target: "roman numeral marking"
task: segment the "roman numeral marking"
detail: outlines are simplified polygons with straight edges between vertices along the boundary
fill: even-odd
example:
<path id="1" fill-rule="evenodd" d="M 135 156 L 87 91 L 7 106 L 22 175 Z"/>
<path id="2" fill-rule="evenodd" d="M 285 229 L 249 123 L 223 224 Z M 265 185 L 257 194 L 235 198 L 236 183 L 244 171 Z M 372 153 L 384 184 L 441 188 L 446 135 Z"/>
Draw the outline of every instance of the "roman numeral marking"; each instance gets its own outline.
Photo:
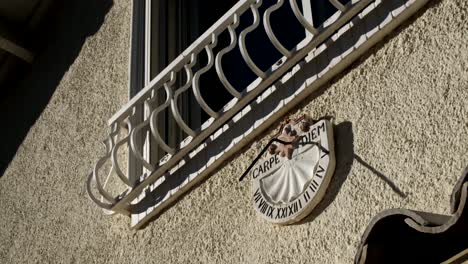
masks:
<path id="1" fill-rule="evenodd" d="M 314 179 L 311 184 L 310 183 L 309 188 L 313 191 L 311 192 L 316 192 L 316 191 L 318 188 L 319 185 Z"/>
<path id="2" fill-rule="evenodd" d="M 323 158 L 327 156 L 328 154 L 328 152 L 322 151 L 321 152 L 322 154 L 320 158 L 322 159 Z M 326 151 L 328 151 L 327 149 Z"/>
<path id="3" fill-rule="evenodd" d="M 288 206 L 289 213 L 288 216 L 291 216 L 294 212 L 294 204 L 292 204 Z"/>
<path id="4" fill-rule="evenodd" d="M 321 173 L 325 171 L 323 167 L 319 164 L 319 167 L 316 173 L 316 176 L 319 178 L 323 178 L 323 175 L 318 174 Z"/>
<path id="5" fill-rule="evenodd" d="M 273 218 L 273 213 L 275 208 L 270 206 L 269 205 L 267 212 L 267 217 Z"/>
<path id="6" fill-rule="evenodd" d="M 255 203 L 259 203 L 258 202 L 261 198 L 261 196 L 260 189 L 257 189 L 254 195 L 254 199 Z"/>
<path id="7" fill-rule="evenodd" d="M 308 190 L 306 190 L 303 196 L 304 196 L 305 202 L 308 202 L 310 200 L 310 196 L 308 192 Z"/>
<path id="8" fill-rule="evenodd" d="M 278 219 L 287 217 L 288 210 L 287 212 L 288 207 L 284 207 L 286 208 L 279 208 L 277 209 L 277 213 L 275 217 L 275 219 Z"/>
<path id="9" fill-rule="evenodd" d="M 260 210 L 261 212 L 263 208 L 266 204 L 266 201 L 262 198 L 258 206 L 258 207 Z"/>

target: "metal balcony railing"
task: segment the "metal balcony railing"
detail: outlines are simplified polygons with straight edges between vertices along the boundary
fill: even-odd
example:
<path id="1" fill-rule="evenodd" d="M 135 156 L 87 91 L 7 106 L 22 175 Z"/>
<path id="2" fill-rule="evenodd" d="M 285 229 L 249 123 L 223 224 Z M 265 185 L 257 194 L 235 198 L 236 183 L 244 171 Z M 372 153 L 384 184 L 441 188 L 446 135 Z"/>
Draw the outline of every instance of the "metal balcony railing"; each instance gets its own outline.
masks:
<path id="1" fill-rule="evenodd" d="M 152 184 L 178 163 L 250 102 L 287 72 L 315 48 L 329 38 L 333 33 L 366 7 L 373 0 L 351 0 L 345 4 L 335 0 L 328 0 L 338 11 L 321 25 L 315 25 L 304 16 L 295 0 L 290 0 L 289 5 L 280 0 L 267 8 L 261 18 L 258 9 L 262 4 L 262 0 L 241 0 L 169 65 L 108 121 L 110 132 L 106 140 L 106 153 L 97 162 L 87 181 L 87 190 L 90 197 L 100 208 L 129 215 L 129 204 L 139 196 L 148 185 Z M 309 34 L 290 51 L 277 38 L 270 22 L 270 15 L 280 8 L 291 8 L 298 21 Z M 246 46 L 246 36 L 262 24 L 271 43 L 283 57 L 266 71 L 262 71 L 253 60 Z M 227 79 L 221 63 L 224 55 L 232 51 L 237 45 L 240 50 L 241 56 L 249 68 L 258 78 L 247 87 L 241 89 L 234 87 Z M 200 91 L 200 77 L 214 66 L 221 84 L 233 96 L 232 100 L 219 111 L 213 110 L 204 99 Z M 184 120 L 179 112 L 178 101 L 181 94 L 188 92 L 191 89 L 198 104 L 210 117 L 206 122 L 196 129 L 191 128 Z M 170 146 L 160 134 L 157 128 L 159 116 L 163 111 L 171 111 L 176 122 L 189 136 L 178 144 L 176 148 Z M 156 165 L 144 158 L 142 144 L 137 140 L 145 130 L 149 129 L 156 143 L 167 153 Z M 129 155 L 133 156 L 146 170 L 143 175 L 126 175 L 119 164 L 118 150 L 127 145 Z M 99 177 L 103 164 L 110 161 L 112 165 L 108 172 L 108 177 L 117 177 L 128 189 L 118 196 L 111 195 Z M 253 23 L 237 35 L 235 30 L 243 13 L 251 11 L 253 16 Z M 218 35 L 227 31 L 230 36 L 230 44 L 214 55 L 213 48 L 217 46 Z M 203 52 L 207 52 L 208 64 L 193 72 L 197 58 Z M 179 72 L 186 73 L 186 82 L 178 89 L 173 89 Z M 139 123 L 135 117 L 137 109 L 146 108 L 150 114 Z M 161 88 L 166 93 L 163 103 L 156 96 Z M 128 131 L 122 138 L 118 135 L 123 131 Z M 94 195 L 93 186 L 99 195 Z"/>

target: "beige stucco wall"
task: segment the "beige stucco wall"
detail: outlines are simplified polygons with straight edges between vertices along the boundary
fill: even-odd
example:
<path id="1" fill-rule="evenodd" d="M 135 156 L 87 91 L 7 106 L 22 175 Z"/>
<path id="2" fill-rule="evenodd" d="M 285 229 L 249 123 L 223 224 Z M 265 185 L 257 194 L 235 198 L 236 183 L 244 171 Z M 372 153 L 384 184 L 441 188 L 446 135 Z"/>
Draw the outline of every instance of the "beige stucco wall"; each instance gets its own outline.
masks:
<path id="1" fill-rule="evenodd" d="M 256 215 L 250 203 L 250 183 L 236 181 L 266 139 L 234 159 L 145 228 L 136 232 L 128 229 L 128 220 L 125 216 L 107 217 L 87 197 L 84 186 L 86 176 L 102 151 L 100 142 L 105 136 L 106 121 L 127 99 L 128 59 L 131 6 L 128 1 L 115 1 L 99 31 L 87 39 L 77 58 L 63 77 L 45 110 L 31 129 L 0 181 L 0 263 L 47 262 L 88 263 L 349 263 L 353 260 L 360 237 L 370 219 L 383 209 L 401 207 L 444 214 L 449 214 L 449 198 L 453 185 L 468 161 L 468 23 L 468 2 L 464 0 L 430 1 L 429 5 L 340 76 L 318 94 L 307 100 L 293 115 L 305 113 L 315 117 L 330 115 L 336 117 L 337 129 L 338 166 L 336 177 L 324 206 L 303 224 L 283 227 L 267 224 Z M 405 193 L 406 198 L 394 191 L 396 187 Z M 363 165 L 365 161 L 373 170 Z"/>

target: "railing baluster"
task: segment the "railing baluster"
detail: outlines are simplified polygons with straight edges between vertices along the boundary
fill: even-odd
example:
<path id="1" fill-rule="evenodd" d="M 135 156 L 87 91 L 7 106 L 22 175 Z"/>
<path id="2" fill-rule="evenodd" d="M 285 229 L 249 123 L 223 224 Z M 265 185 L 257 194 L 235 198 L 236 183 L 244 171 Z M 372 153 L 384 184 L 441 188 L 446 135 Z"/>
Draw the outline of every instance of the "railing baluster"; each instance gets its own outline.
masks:
<path id="1" fill-rule="evenodd" d="M 128 118 L 125 121 L 129 129 L 129 131 L 128 135 L 116 143 L 112 149 L 111 154 L 111 159 L 113 167 L 117 175 L 127 186 L 132 187 L 132 183 L 130 182 L 129 177 L 125 176 L 125 175 L 120 168 L 118 164 L 118 157 L 117 159 L 118 150 L 120 147 L 129 142 L 131 127 L 131 123 Z M 117 129 L 120 130 L 120 126 L 118 126 Z"/>
<path id="2" fill-rule="evenodd" d="M 337 0 L 329 0 L 332 5 L 336 8 L 342 12 L 346 11 L 346 6 L 342 4 Z"/>
<path id="3" fill-rule="evenodd" d="M 96 198 L 92 192 L 91 188 L 91 184 L 93 180 L 96 181 L 94 176 L 94 172 L 93 172 L 88 175 L 88 176 L 86 184 L 86 188 L 88 195 L 92 201 L 100 207 L 100 208 L 108 210 L 112 210 L 111 209 L 114 204 L 114 202 L 109 203 L 105 203 L 101 201 L 102 200 Z"/>
<path id="4" fill-rule="evenodd" d="M 138 150 L 143 148 L 138 143 L 138 139 L 137 137 L 141 130 L 149 124 L 149 119 L 147 119 L 142 122 L 136 126 L 129 132 L 130 136 L 130 149 L 134 156 L 146 169 L 150 171 L 154 171 L 155 167 L 147 161 L 146 160 L 143 156 L 143 154 Z M 152 108 L 149 102 L 152 99 L 149 99 L 144 102 L 145 107 L 151 111 Z"/>
<path id="5" fill-rule="evenodd" d="M 270 21 L 270 16 L 273 12 L 277 10 L 283 5 L 284 1 L 285 0 L 279 0 L 276 4 L 271 6 L 265 11 L 263 19 L 264 27 L 268 37 L 275 48 L 284 56 L 288 58 L 291 57 L 292 53 L 282 45 L 276 37 L 272 29 Z"/>
<path id="6" fill-rule="evenodd" d="M 233 21 L 233 23 L 227 27 L 229 32 L 231 41 L 229 45 L 220 51 L 219 52 L 216 57 L 215 61 L 215 65 L 216 71 L 221 82 L 228 92 L 233 96 L 237 98 L 241 98 L 242 97 L 241 93 L 236 90 L 227 79 L 223 70 L 221 61 L 223 56 L 227 53 L 234 49 L 237 43 L 237 36 L 235 32 L 235 30 L 239 24 L 239 18 L 237 14 L 234 14 Z"/>
<path id="7" fill-rule="evenodd" d="M 257 0 L 256 4 L 252 4 L 251 3 L 250 8 L 252 12 L 254 21 L 253 21 L 252 25 L 248 27 L 241 32 L 239 36 L 239 48 L 242 56 L 248 67 L 259 77 L 263 79 L 267 77 L 266 73 L 261 70 L 253 61 L 250 56 L 246 47 L 245 41 L 247 34 L 251 32 L 258 27 L 260 21 L 259 16 L 258 7 L 260 7 L 262 3 L 262 0 Z"/>
<path id="8" fill-rule="evenodd" d="M 313 24 L 309 23 L 305 17 L 304 17 L 297 4 L 296 0 L 290 0 L 290 5 L 293 12 L 297 19 L 305 29 L 309 31 L 312 35 L 316 36 L 318 34 L 318 30 L 315 28 Z"/>
<path id="9" fill-rule="evenodd" d="M 214 34 L 212 34 L 212 41 L 209 45 L 205 46 L 205 50 L 208 56 L 208 61 L 207 65 L 195 73 L 195 74 L 192 81 L 192 87 L 195 97 L 195 98 L 203 110 L 211 116 L 211 117 L 216 118 L 220 115 L 212 109 L 208 105 L 204 100 L 201 94 L 199 86 L 199 80 L 200 76 L 206 72 L 213 66 L 214 62 L 212 48 L 216 46 L 217 42 L 217 36 Z"/>
<path id="10" fill-rule="evenodd" d="M 178 107 L 178 99 L 179 95 L 189 89 L 192 82 L 193 75 L 192 72 L 191 68 L 195 65 L 196 61 L 196 56 L 195 54 L 191 54 L 191 59 L 189 63 L 190 64 L 185 65 L 184 68 L 186 73 L 187 79 L 186 83 L 180 88 L 175 91 L 174 95 L 171 99 L 171 108 L 174 118 L 179 126 L 189 135 L 193 137 L 197 136 L 196 135 L 196 132 L 190 128 L 181 116 Z"/>
<path id="11" fill-rule="evenodd" d="M 96 186 L 98 190 L 99 194 L 101 194 L 107 201 L 111 203 L 115 203 L 116 201 L 113 196 L 104 189 L 102 185 L 98 174 L 99 170 L 110 157 L 111 152 L 113 145 L 113 141 L 112 137 L 116 135 L 115 130 L 114 133 L 111 133 L 108 138 L 107 143 L 104 143 L 106 147 L 106 155 L 99 159 L 95 166 L 94 166 L 92 176 L 96 183 Z"/>
<path id="12" fill-rule="evenodd" d="M 165 102 L 157 107 L 156 108 L 151 114 L 151 115 L 149 119 L 150 121 L 150 125 L 152 134 L 156 141 L 162 149 L 171 154 L 175 154 L 175 149 L 170 147 L 162 138 L 159 133 L 157 125 L 158 125 L 158 117 L 159 113 L 169 106 L 172 98 L 173 93 L 171 87 L 175 82 L 176 78 L 175 73 L 173 70 L 170 74 L 170 80 L 163 85 L 164 88 L 166 93 L 166 98 Z"/>

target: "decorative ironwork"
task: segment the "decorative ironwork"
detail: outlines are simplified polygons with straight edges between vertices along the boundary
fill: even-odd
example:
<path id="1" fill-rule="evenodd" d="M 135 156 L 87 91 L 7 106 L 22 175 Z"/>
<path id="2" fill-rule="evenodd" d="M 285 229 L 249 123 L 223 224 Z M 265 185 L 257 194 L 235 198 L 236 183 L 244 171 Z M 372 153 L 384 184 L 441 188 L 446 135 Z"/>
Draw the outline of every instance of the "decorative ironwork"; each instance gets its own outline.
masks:
<path id="1" fill-rule="evenodd" d="M 318 26 L 307 20 L 298 7 L 297 0 L 290 0 L 289 5 L 298 21 L 313 36 L 308 36 L 292 50 L 287 50 L 279 41 L 273 31 L 269 15 L 283 6 L 283 0 L 279 0 L 267 9 L 262 18 L 258 11 L 262 4 L 262 0 L 241 0 L 157 76 L 108 121 L 111 131 L 107 140 L 105 154 L 96 164 L 87 181 L 88 194 L 97 205 L 107 210 L 128 214 L 128 205 L 139 196 L 145 187 L 154 182 L 229 120 L 300 61 L 312 50 L 331 36 L 335 31 L 348 22 L 369 4 L 372 0 L 351 0 L 345 6 L 336 0 L 329 0 L 338 10 L 324 25 Z M 262 23 L 271 43 L 283 56 L 281 65 L 273 65 L 266 71 L 260 70 L 250 56 L 245 41 L 246 36 Z M 248 66 L 259 78 L 250 85 L 240 90 L 233 87 L 226 77 L 221 64 L 223 56 L 233 50 L 237 44 L 243 59 Z M 221 82 L 225 88 L 234 98 L 225 108 L 217 112 L 208 105 L 200 92 L 199 77 L 214 66 Z M 201 108 L 212 117 L 200 127 L 191 129 L 178 111 L 178 100 L 181 94 L 190 91 L 190 86 Z M 166 109 L 172 112 L 176 123 L 190 136 L 172 147 L 162 138 L 157 129 L 158 115 Z M 107 192 L 98 176 L 99 171 L 104 163 L 109 159 L 113 162 L 108 175 L 116 174 L 128 189 L 118 197 L 114 197 Z M 155 144 L 167 153 L 156 165 L 145 158 L 141 151 L 143 143 L 139 142 L 136 138 L 149 130 L 154 140 Z M 137 163 L 148 170 L 142 175 L 125 175 L 120 168 L 116 153 L 122 146 L 127 146 L 129 154 L 136 158 Z M 252 24 L 240 32 L 238 37 L 235 31 L 241 17 L 250 8 L 254 18 Z M 227 31 L 231 38 L 231 43 L 216 54 L 212 52 L 217 43 L 217 39 L 220 34 Z M 193 73 L 193 68 L 198 57 L 204 50 L 208 56 L 208 64 Z M 174 92 L 174 85 L 177 73 L 184 71 L 187 77 L 186 83 Z M 150 111 L 150 115 L 140 122 L 136 122 L 136 111 L 144 108 Z M 160 88 L 165 90 L 165 99 L 162 103 L 156 99 Z M 129 132 L 123 137 L 119 138 L 119 132 L 125 131 Z M 94 195 L 93 181 L 99 195 Z"/>

